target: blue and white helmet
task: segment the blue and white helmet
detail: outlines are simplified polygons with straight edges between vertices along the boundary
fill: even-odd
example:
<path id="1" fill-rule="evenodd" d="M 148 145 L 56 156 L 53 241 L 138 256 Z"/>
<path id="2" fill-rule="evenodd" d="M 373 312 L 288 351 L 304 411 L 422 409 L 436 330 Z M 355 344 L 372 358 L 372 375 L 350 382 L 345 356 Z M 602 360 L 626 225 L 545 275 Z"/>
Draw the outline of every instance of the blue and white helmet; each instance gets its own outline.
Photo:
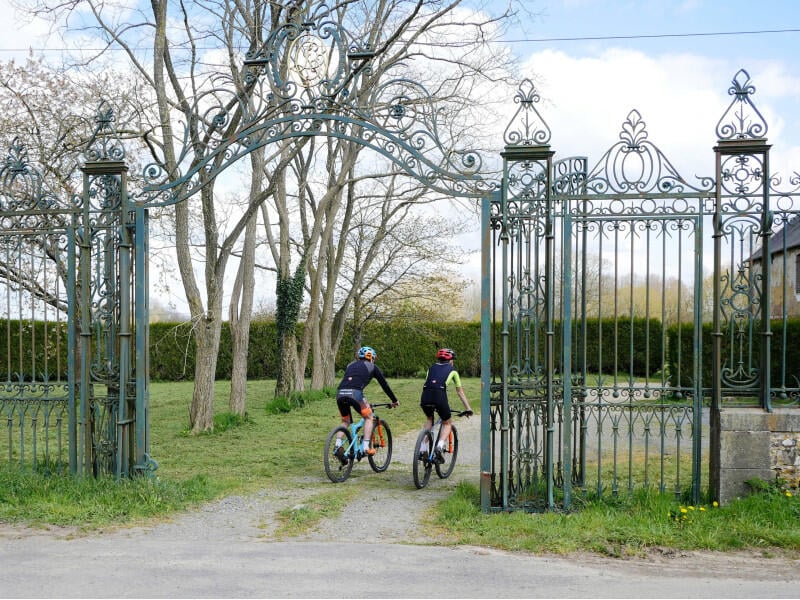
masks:
<path id="1" fill-rule="evenodd" d="M 377 358 L 377 354 L 375 350 L 371 347 L 367 346 L 362 346 L 358 351 L 357 355 L 359 359 L 365 359 L 371 361 L 369 362 L 374 362 Z"/>

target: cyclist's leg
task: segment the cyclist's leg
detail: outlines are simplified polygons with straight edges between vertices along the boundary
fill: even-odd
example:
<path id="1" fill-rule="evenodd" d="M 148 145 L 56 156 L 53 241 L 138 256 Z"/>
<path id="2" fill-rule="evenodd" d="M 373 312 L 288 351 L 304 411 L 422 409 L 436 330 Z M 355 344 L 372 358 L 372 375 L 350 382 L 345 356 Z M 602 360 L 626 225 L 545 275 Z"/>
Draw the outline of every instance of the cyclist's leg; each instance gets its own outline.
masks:
<path id="1" fill-rule="evenodd" d="M 448 403 L 446 394 L 441 394 L 437 399 L 436 406 L 436 410 L 442 422 L 441 426 L 439 430 L 439 435 L 436 441 L 437 448 L 438 448 L 446 444 L 451 430 L 451 420 L 452 414 Z"/>
<path id="2" fill-rule="evenodd" d="M 337 406 L 339 410 L 341 418 L 341 423 L 345 428 L 349 427 L 352 421 L 351 410 L 351 399 L 345 396 L 337 397 Z M 342 446 L 344 434 L 341 430 L 337 434 L 336 447 Z"/>
<path id="3" fill-rule="evenodd" d="M 340 461 L 343 466 L 348 461 L 345 457 L 346 447 L 350 445 L 345 443 L 345 432 L 349 427 L 351 421 L 350 408 L 345 399 L 337 398 L 337 406 L 339 410 L 341 418 L 341 426 L 336 429 L 334 444 L 331 450 L 332 454 Z M 327 448 L 326 450 L 326 461 L 327 459 Z"/>
<path id="4" fill-rule="evenodd" d="M 425 403 L 424 397 L 420 406 L 426 417 L 426 421 L 422 431 L 431 432 L 433 426 L 435 410 L 435 405 Z M 428 446 L 428 437 L 424 437 L 422 441 L 421 451 L 426 453 L 429 451 Z"/>
<path id="5" fill-rule="evenodd" d="M 364 422 L 363 443 L 362 451 L 363 449 L 368 454 L 371 446 L 370 443 L 372 438 L 372 434 L 374 426 L 374 420 L 372 417 L 372 409 L 368 406 L 362 409 L 361 413 L 365 420 Z"/>
<path id="6" fill-rule="evenodd" d="M 359 403 L 360 407 L 360 413 L 364 419 L 363 434 L 363 445 L 362 449 L 365 453 L 370 454 L 370 443 L 374 426 L 374 420 L 372 417 L 373 412 L 368 402 L 362 398 Z"/>

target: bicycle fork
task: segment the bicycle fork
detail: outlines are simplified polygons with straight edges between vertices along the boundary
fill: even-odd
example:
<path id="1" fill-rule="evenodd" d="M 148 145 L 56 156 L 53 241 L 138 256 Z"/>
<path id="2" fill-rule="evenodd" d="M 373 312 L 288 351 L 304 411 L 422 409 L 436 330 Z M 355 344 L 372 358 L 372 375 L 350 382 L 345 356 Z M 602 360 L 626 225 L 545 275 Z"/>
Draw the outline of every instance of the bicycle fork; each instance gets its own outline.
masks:
<path id="1" fill-rule="evenodd" d="M 376 418 L 375 421 L 375 426 L 374 431 L 376 431 L 378 435 L 377 439 L 375 439 L 375 435 L 373 433 L 373 439 L 379 443 L 380 447 L 386 447 L 385 434 L 384 429 L 380 420 Z"/>

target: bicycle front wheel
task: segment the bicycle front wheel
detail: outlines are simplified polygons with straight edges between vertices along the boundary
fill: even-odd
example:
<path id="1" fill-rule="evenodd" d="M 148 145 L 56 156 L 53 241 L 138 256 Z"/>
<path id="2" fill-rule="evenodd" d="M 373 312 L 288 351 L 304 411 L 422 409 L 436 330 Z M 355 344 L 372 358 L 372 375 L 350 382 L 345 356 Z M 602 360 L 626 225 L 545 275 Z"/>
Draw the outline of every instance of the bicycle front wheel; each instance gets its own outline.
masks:
<path id="1" fill-rule="evenodd" d="M 376 450 L 375 455 L 369 455 L 368 458 L 370 465 L 375 472 L 384 472 L 388 467 L 391 460 L 392 452 L 392 434 L 387 422 L 380 418 L 375 424 L 372 434 L 371 447 Z"/>
<path id="2" fill-rule="evenodd" d="M 343 426 L 338 426 L 331 430 L 326 440 L 324 452 L 324 466 L 326 474 L 332 482 L 337 483 L 345 481 L 349 476 L 353 468 L 354 458 L 351 452 L 347 452 L 351 446 L 352 436 L 348 428 Z M 336 453 L 336 440 L 339 433 L 342 433 L 341 459 Z"/>
<path id="3" fill-rule="evenodd" d="M 426 486 L 430 478 L 432 467 L 432 463 L 430 459 L 433 446 L 433 439 L 430 431 L 422 430 L 419 434 L 414 448 L 413 465 L 413 478 L 415 486 L 420 489 Z"/>
<path id="4" fill-rule="evenodd" d="M 458 450 L 458 437 L 456 427 L 453 425 L 451 429 L 450 438 L 445 445 L 445 450 L 442 454 L 444 462 L 440 464 L 438 463 L 435 465 L 437 474 L 440 478 L 445 478 L 449 477 L 455 467 Z"/>

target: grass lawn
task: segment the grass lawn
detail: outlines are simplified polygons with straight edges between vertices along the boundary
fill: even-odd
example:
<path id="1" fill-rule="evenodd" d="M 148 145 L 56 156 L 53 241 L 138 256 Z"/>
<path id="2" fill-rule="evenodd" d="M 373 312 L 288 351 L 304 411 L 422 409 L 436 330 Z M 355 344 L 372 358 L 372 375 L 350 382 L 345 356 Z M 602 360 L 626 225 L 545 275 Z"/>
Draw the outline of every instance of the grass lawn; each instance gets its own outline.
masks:
<path id="1" fill-rule="evenodd" d="M 274 381 L 251 381 L 248 388 L 247 419 L 239 423 L 227 413 L 229 382 L 217 383 L 215 432 L 196 436 L 188 434 L 188 411 L 193 387 L 191 382 L 151 384 L 151 455 L 160 464 L 155 478 L 117 482 L 112 479 L 75 479 L 34 474 L 6 465 L 0 466 L 0 521 L 38 526 L 66 525 L 90 528 L 141 522 L 168 516 L 216 498 L 323 479 L 322 448 L 327 432 L 340 421 L 335 403 L 331 398 L 310 399 L 288 412 L 269 413 L 265 408 L 273 399 Z M 800 556 L 800 499 L 766 483 L 754 494 L 723 507 L 680 505 L 673 495 L 641 492 L 600 501 L 578 500 L 570 513 L 481 513 L 476 486 L 463 483 L 437 508 L 436 520 L 453 542 L 535 552 L 569 552 L 583 549 L 621 557 L 655 547 L 710 550 L 761 549 L 767 552 L 779 549 Z M 421 421 L 418 400 L 421 383 L 419 379 L 394 379 L 390 382 L 401 403 L 397 410 L 379 409 L 378 413 L 388 421 L 395 437 L 420 427 Z M 320 505 L 309 518 L 324 518 L 343 509 L 358 489 L 353 486 L 334 486 L 318 498 Z M 464 379 L 465 387 L 474 409 L 479 406 L 480 379 Z M 387 401 L 379 386 L 373 383 L 366 391 L 373 404 Z"/>

